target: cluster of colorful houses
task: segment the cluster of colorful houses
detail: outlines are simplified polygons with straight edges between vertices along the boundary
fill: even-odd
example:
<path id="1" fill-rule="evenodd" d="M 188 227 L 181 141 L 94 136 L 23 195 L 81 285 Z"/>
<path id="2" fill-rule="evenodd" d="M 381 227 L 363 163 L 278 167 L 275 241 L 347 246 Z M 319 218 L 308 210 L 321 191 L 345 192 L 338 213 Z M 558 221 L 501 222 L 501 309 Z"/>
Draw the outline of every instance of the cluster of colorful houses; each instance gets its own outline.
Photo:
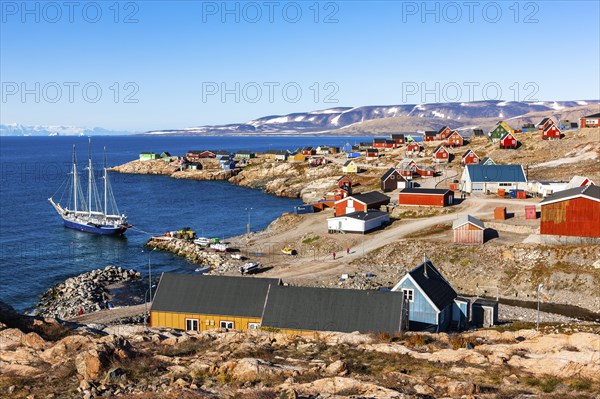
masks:
<path id="1" fill-rule="evenodd" d="M 407 330 L 429 331 L 436 332 L 466 329 L 469 325 L 480 326 L 489 326 L 497 323 L 497 304 L 491 300 L 460 298 L 448 281 L 428 259 L 405 274 L 393 288 L 384 291 L 309 287 L 284 285 L 280 279 L 178 274 L 164 273 L 161 277 L 150 311 L 150 326 L 155 327 L 165 327 L 191 331 L 202 331 L 216 329 L 236 330 L 240 331 L 262 329 L 293 334 L 309 334 L 322 331 L 374 333 L 386 332 L 392 335 Z"/>

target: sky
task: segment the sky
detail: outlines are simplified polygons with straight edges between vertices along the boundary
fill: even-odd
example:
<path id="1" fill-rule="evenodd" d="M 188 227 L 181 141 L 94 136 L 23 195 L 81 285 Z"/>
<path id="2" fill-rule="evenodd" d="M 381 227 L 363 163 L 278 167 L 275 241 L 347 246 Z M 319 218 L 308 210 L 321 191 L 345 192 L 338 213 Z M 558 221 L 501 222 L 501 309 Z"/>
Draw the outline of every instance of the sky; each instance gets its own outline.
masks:
<path id="1" fill-rule="evenodd" d="M 459 1 L 455 2 L 389 1 L 258 1 L 254 2 L 220 1 L 70 1 L 0 1 L 0 39 L 1 123 L 88 126 L 120 130 L 141 131 L 249 121 L 257 117 L 346 106 L 409 104 L 499 99 L 507 101 L 594 100 L 600 99 L 600 10 L 598 1 Z"/>

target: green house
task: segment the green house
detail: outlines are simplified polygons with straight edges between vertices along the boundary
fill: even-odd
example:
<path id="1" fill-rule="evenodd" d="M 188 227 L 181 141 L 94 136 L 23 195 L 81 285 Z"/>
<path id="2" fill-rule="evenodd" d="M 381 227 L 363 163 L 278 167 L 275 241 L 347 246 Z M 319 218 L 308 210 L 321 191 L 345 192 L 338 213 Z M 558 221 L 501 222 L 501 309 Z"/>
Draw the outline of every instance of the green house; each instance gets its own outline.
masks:
<path id="1" fill-rule="evenodd" d="M 490 140 L 495 141 L 497 141 L 501 139 L 505 134 L 509 133 L 514 135 L 515 131 L 509 125 L 502 121 L 496 125 L 496 126 L 488 135 Z"/>
<path id="2" fill-rule="evenodd" d="M 160 159 L 160 155 L 153 152 L 142 152 L 141 154 L 140 152 L 139 159 L 140 161 L 153 160 Z"/>

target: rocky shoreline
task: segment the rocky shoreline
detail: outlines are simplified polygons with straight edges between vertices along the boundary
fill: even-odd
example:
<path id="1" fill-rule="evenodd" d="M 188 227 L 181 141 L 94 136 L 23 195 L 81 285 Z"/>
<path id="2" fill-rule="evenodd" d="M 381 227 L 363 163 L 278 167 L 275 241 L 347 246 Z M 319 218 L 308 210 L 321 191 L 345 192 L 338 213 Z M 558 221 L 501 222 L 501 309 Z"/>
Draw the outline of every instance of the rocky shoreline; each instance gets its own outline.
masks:
<path id="1" fill-rule="evenodd" d="M 105 287 L 118 282 L 127 282 L 140 279 L 142 274 L 134 270 L 127 270 L 120 267 L 112 266 L 107 266 L 103 269 L 98 269 L 69 278 L 62 283 L 48 290 L 41 296 L 35 312 L 38 316 L 55 317 L 61 319 L 66 319 L 74 317 L 78 315 L 80 309 L 85 313 L 95 312 L 102 309 L 105 303 L 110 300 L 109 293 Z"/>
<path id="2" fill-rule="evenodd" d="M 218 162 L 214 159 L 202 159 L 198 161 L 203 165 L 203 170 L 187 170 L 181 171 L 178 165 L 160 160 L 148 160 L 144 161 L 136 160 L 109 169 L 117 173 L 134 174 L 162 175 L 178 179 L 186 179 L 208 181 L 217 180 L 226 181 L 239 186 L 263 190 L 267 193 L 286 198 L 302 198 L 305 203 L 314 202 L 322 197 L 333 188 L 336 181 L 341 175 L 341 167 L 337 164 L 330 164 L 313 168 L 306 165 L 288 162 L 279 162 L 267 159 L 253 159 L 249 161 L 246 167 L 229 170 L 222 170 Z"/>

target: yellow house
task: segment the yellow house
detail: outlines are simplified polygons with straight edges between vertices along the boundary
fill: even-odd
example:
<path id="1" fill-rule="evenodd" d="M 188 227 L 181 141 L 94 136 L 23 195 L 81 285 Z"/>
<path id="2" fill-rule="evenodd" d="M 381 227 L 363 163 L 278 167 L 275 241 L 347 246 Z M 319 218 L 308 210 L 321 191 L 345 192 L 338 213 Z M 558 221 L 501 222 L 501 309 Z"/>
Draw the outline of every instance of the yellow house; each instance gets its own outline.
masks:
<path id="1" fill-rule="evenodd" d="M 345 162 L 342 168 L 343 173 L 356 173 L 358 172 L 358 168 L 355 162 L 351 160 L 346 162 Z"/>
<path id="2" fill-rule="evenodd" d="M 299 152 L 299 153 L 292 154 L 288 157 L 288 161 L 293 162 L 304 162 L 306 161 L 306 157 L 303 153 Z"/>
<path id="3" fill-rule="evenodd" d="M 202 331 L 221 328 L 239 330 L 259 329 L 269 287 L 281 284 L 279 279 L 221 276 L 194 275 L 170 273 L 163 273 L 156 291 L 150 313 L 150 326 L 155 327 L 164 327 L 190 331 Z"/>

